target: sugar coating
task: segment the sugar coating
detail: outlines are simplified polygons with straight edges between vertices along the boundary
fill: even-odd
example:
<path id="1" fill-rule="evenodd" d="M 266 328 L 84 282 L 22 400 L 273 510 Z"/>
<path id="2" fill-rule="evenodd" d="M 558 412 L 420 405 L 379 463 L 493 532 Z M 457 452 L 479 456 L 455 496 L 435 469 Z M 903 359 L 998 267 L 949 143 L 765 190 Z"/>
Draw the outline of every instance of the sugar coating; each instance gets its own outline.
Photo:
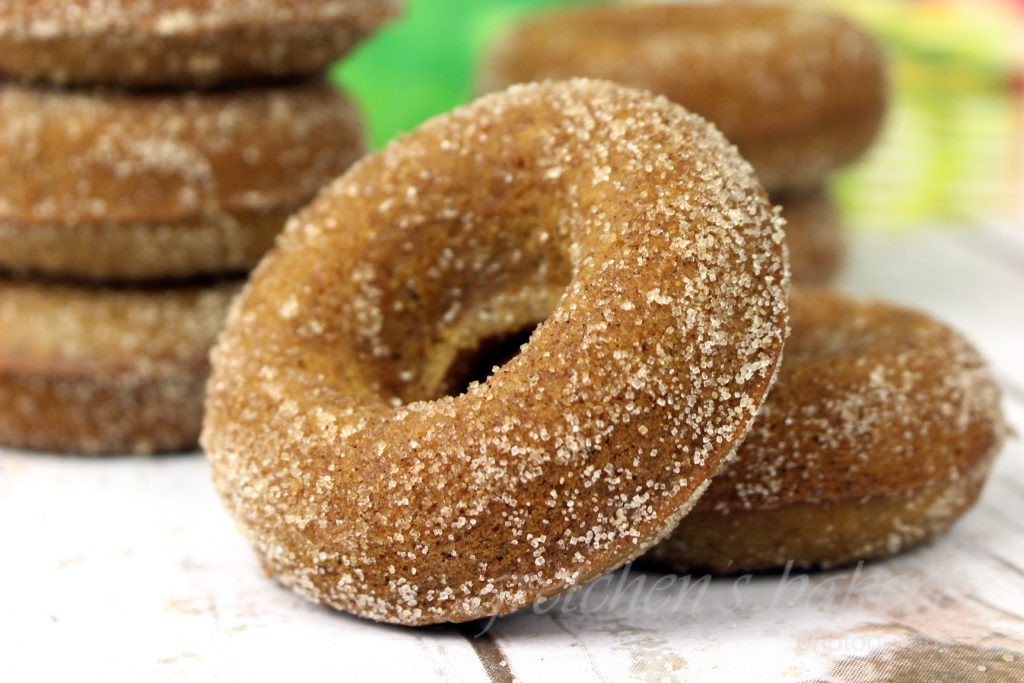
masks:
<path id="1" fill-rule="evenodd" d="M 208 372 L 207 354 L 225 320 L 229 302 L 240 286 L 237 281 L 165 288 L 135 288 L 91 287 L 9 280 L 0 281 L 0 444 L 77 453 L 144 453 L 188 448 L 195 445 L 200 426 L 204 385 Z"/>
<path id="2" fill-rule="evenodd" d="M 6 84 L 0 87 L 0 233 L 0 265 L 9 269 L 99 278 L 176 277 L 243 269 L 253 264 L 281 228 L 287 214 L 310 200 L 318 189 L 349 167 L 366 150 L 360 117 L 351 101 L 323 82 L 311 82 L 206 94 L 134 94 L 112 90 L 59 90 Z"/>
<path id="3" fill-rule="evenodd" d="M 984 360 L 959 333 L 919 312 L 876 301 L 861 300 L 818 290 L 793 290 L 790 306 L 793 327 L 777 382 L 735 458 L 724 467 L 697 506 L 664 543 L 652 551 L 652 557 L 681 569 L 754 570 L 782 566 L 790 560 L 809 566 L 826 566 L 895 553 L 945 530 L 975 502 L 1006 433 L 997 383 Z"/>
<path id="4" fill-rule="evenodd" d="M 576 80 L 514 87 L 439 118 L 358 163 L 290 224 L 275 251 L 261 263 L 235 307 L 215 352 L 202 440 L 219 491 L 271 575 L 310 599 L 372 619 L 408 624 L 466 620 L 509 612 L 617 567 L 669 532 L 743 436 L 773 380 L 786 332 L 788 275 L 780 220 L 748 165 L 711 125 L 667 100 L 607 82 Z M 457 358 L 486 339 L 537 325 L 519 354 L 458 396 L 443 396 L 444 379 Z"/>
<path id="5" fill-rule="evenodd" d="M 869 35 L 840 17 L 825 12 L 772 5 L 689 3 L 578 8 L 542 15 L 510 31 L 489 56 L 481 75 L 481 85 L 486 91 L 519 82 L 578 76 L 607 79 L 661 94 L 715 123 L 755 168 L 770 192 L 818 187 L 831 171 L 854 160 L 870 145 L 879 130 L 886 103 L 885 55 Z"/>
<path id="6" fill-rule="evenodd" d="M 59 223 L 27 226 L 19 223 L 0 222 L 0 265 L 11 275 L 56 278 L 72 278 L 78 281 L 96 283 L 164 282 L 175 279 L 242 274 L 250 270 L 271 247 L 290 216 L 303 207 L 304 203 L 294 203 L 277 208 L 232 211 L 191 222 L 151 223 L 142 222 L 63 225 Z"/>
<path id="7" fill-rule="evenodd" d="M 49 0 L 43 3 L 36 0 L 7 0 L 0 22 L 0 30 L 13 33 L 26 32 L 46 37 L 67 33 L 87 33 L 139 27 L 162 35 L 191 32 L 225 25 L 251 23 L 270 24 L 293 21 L 333 21 L 356 18 L 374 8 L 394 6 L 386 2 L 362 0 L 173 0 Z"/>
<path id="8" fill-rule="evenodd" d="M 61 83 L 149 86 L 177 86 L 204 87 L 227 83 L 313 74 L 322 71 L 380 25 L 398 13 L 398 4 L 392 0 L 119 0 L 6 0 L 0 11 L 0 72 L 10 77 Z"/>

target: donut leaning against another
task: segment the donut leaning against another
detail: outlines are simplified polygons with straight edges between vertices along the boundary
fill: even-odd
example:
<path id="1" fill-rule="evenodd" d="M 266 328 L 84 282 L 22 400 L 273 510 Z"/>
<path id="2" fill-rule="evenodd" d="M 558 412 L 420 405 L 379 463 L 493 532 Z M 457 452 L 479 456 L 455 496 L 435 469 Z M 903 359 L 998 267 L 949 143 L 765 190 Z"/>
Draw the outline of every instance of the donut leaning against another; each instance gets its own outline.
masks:
<path id="1" fill-rule="evenodd" d="M 481 74 L 481 86 L 489 90 L 520 82 L 578 76 L 608 79 L 661 94 L 713 122 L 753 165 L 768 192 L 807 190 L 821 185 L 830 172 L 859 157 L 875 138 L 882 121 L 887 99 L 883 52 L 871 37 L 842 18 L 823 12 L 772 5 L 737 3 L 590 7 L 556 12 L 528 20 L 508 35 L 491 54 Z"/>
<path id="2" fill-rule="evenodd" d="M 85 280 L 153 280 L 246 271 L 265 253 L 291 213 L 310 200 L 318 189 L 342 172 L 365 151 L 362 124 L 353 103 L 324 82 L 308 81 L 288 85 L 211 93 L 132 93 L 114 90 L 79 91 L 0 84 L 0 268 L 9 272 L 52 275 Z"/>
<path id="3" fill-rule="evenodd" d="M 322 71 L 383 23 L 397 14 L 399 6 L 391 0 L 108 0 L 5 0 L 0 9 L 0 73 L 9 79 L 71 84 L 178 87 L 204 87 L 315 74 Z"/>
<path id="4" fill-rule="evenodd" d="M 1001 414 L 999 388 L 982 358 L 958 333 L 918 312 L 875 301 L 858 300 L 823 291 L 794 289 L 790 302 L 792 327 L 779 377 L 747 438 L 695 507 L 668 539 L 653 549 L 647 558 L 680 571 L 743 572 L 794 566 L 826 568 L 895 554 L 945 531 L 976 502 L 1007 430 Z"/>
<path id="5" fill-rule="evenodd" d="M 779 221 L 750 167 L 712 126 L 667 100 L 610 83 L 582 80 L 515 87 L 431 121 L 356 165 L 293 221 L 239 298 L 213 356 L 203 437 L 216 485 L 271 576 L 308 598 L 371 619 L 407 624 L 462 621 L 509 612 L 580 584 L 630 560 L 672 529 L 746 431 L 773 380 L 786 331 L 787 276 Z M 520 352 L 485 380 L 456 395 L 444 395 L 445 376 L 462 356 L 496 338 L 538 325 Z"/>
<path id="6" fill-rule="evenodd" d="M 178 287 L 173 289 L 89 287 L 0 279 L 0 444 L 38 450 L 86 454 L 164 452 L 194 448 L 200 431 L 204 386 L 208 373 L 208 353 L 226 317 L 229 301 L 239 287 L 238 281 Z"/>

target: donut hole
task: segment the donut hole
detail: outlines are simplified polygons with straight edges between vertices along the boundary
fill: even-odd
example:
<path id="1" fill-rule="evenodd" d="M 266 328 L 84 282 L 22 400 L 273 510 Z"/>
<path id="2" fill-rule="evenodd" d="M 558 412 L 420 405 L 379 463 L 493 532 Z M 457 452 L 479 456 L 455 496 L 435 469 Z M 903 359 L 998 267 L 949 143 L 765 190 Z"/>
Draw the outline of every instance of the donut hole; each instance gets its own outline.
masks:
<path id="1" fill-rule="evenodd" d="M 441 391 L 444 395 L 455 396 L 465 393 L 473 382 L 483 383 L 499 368 L 515 358 L 529 340 L 538 323 L 508 332 L 491 336 L 481 339 L 475 348 L 464 349 L 458 352 L 448 368 L 441 385 Z"/>

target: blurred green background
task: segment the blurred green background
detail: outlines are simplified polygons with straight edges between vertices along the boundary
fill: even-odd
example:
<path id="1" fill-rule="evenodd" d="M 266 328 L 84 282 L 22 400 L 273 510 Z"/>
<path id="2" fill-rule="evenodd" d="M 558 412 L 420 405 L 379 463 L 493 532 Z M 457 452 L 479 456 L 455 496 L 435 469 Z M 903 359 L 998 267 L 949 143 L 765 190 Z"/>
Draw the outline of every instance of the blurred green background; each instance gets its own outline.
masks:
<path id="1" fill-rule="evenodd" d="M 855 225 L 895 229 L 972 216 L 1023 216 L 1024 204 L 1024 0 L 834 0 L 828 3 L 804 1 L 817 7 L 827 4 L 861 22 L 884 43 L 892 63 L 893 105 L 882 139 L 860 164 L 837 175 L 832 184 L 849 220 Z M 407 0 L 404 16 L 381 32 L 333 70 L 332 77 L 352 93 L 364 109 L 375 147 L 430 117 L 472 99 L 477 61 L 495 35 L 527 13 L 558 5 L 587 4 L 587 0 Z"/>
<path id="2" fill-rule="evenodd" d="M 357 97 L 367 117 L 374 146 L 380 146 L 399 133 L 410 130 L 430 116 L 448 111 L 474 97 L 473 84 L 477 59 L 497 33 L 528 12 L 556 5 L 588 4 L 586 0 L 424 0 L 404 0 L 405 10 L 401 19 L 385 29 L 334 69 L 332 76 Z"/>

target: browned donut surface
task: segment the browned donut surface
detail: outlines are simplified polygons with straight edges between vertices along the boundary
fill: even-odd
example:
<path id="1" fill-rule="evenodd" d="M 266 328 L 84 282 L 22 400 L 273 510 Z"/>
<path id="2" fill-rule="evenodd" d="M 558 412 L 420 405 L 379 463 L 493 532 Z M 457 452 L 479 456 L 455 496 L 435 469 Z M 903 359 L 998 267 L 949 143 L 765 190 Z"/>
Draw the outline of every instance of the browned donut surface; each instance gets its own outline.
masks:
<path id="1" fill-rule="evenodd" d="M 292 85 L 202 94 L 133 94 L 112 90 L 74 91 L 29 88 L 10 84 L 0 86 L 0 257 L 0 268 L 11 271 L 108 280 L 143 280 L 248 270 L 266 250 L 290 213 L 306 203 L 318 189 L 343 171 L 365 151 L 359 115 L 350 101 L 324 83 L 313 81 Z"/>
<path id="2" fill-rule="evenodd" d="M 238 282 L 165 288 L 94 288 L 0 280 L 0 443 L 10 446 L 82 454 L 176 451 L 195 447 L 200 427 L 204 384 L 208 371 L 207 354 L 226 317 L 229 301 L 238 288 Z"/>
<path id="3" fill-rule="evenodd" d="M 209 86 L 226 83 L 318 73 L 397 12 L 397 3 L 388 0 L 6 0 L 0 6 L 0 74 L 8 77 L 61 83 L 148 86 Z"/>
<path id="4" fill-rule="evenodd" d="M 846 254 L 845 230 L 834 201 L 823 188 L 806 193 L 772 195 L 771 200 L 781 207 L 783 217 L 786 221 L 785 229 L 793 282 L 802 285 L 818 285 L 831 282 L 842 267 Z"/>
<path id="5" fill-rule="evenodd" d="M 987 365 L 960 334 L 920 313 L 880 302 L 858 300 L 817 290 L 794 291 L 790 302 L 792 328 L 778 380 L 746 439 L 697 505 L 667 540 L 654 549 L 649 557 L 681 570 L 732 572 L 778 568 L 789 562 L 808 567 L 827 567 L 893 554 L 945 530 L 975 503 L 1005 432 L 997 386 Z"/>
<path id="6" fill-rule="evenodd" d="M 575 76 L 603 78 L 662 94 L 714 122 L 752 164 L 766 188 L 773 192 L 819 186 L 831 171 L 857 158 L 877 135 L 885 108 L 886 92 L 883 54 L 867 34 L 835 15 L 774 5 L 704 4 L 589 7 L 540 16 L 511 31 L 484 66 L 482 85 L 489 89 L 518 82 Z"/>
<path id="7" fill-rule="evenodd" d="M 203 436 L 216 484 L 271 575 L 309 598 L 369 618 L 407 624 L 460 621 L 509 612 L 576 585 L 632 559 L 674 527 L 748 428 L 773 378 L 786 330 L 787 276 L 779 222 L 749 166 L 709 124 L 662 98 L 605 82 L 583 80 L 519 86 L 438 118 L 357 164 L 296 218 L 244 291 L 215 352 Z M 484 381 L 446 396 L 440 388 L 464 353 L 539 323 L 525 346 Z"/>

